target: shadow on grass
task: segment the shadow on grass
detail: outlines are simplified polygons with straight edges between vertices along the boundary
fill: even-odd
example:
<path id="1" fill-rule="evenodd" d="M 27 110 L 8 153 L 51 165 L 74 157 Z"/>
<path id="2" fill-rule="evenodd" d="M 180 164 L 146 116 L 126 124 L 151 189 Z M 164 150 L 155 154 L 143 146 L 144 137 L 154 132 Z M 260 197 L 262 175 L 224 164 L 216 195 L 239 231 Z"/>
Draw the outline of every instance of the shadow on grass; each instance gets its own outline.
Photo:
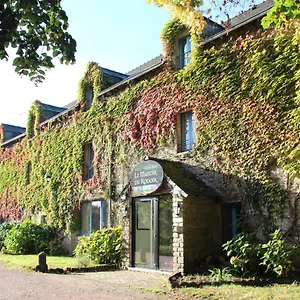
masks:
<path id="1" fill-rule="evenodd" d="M 205 279 L 185 280 L 184 278 L 180 280 L 177 282 L 177 286 L 175 282 L 171 285 L 175 287 L 193 287 L 212 286 L 218 286 L 226 284 L 230 284 L 244 286 L 260 287 L 269 286 L 275 284 L 283 284 L 281 285 L 288 284 L 294 284 L 299 285 L 300 283 L 300 278 L 298 275 L 297 277 L 289 278 L 253 278 L 249 279 L 243 278 L 230 280 L 216 281 Z"/>
<path id="2" fill-rule="evenodd" d="M 248 278 L 234 278 L 226 280 L 214 280 L 207 276 L 201 276 L 197 275 L 193 276 L 184 276 L 183 277 L 181 273 L 177 273 L 171 276 L 170 276 L 168 280 L 171 288 L 192 287 L 213 286 L 218 286 L 228 284 L 243 286 L 262 287 L 273 285 L 287 285 L 291 284 L 296 285 L 300 285 L 300 277 L 298 273 L 293 276 L 288 277 L 284 278 L 256 277 Z"/>

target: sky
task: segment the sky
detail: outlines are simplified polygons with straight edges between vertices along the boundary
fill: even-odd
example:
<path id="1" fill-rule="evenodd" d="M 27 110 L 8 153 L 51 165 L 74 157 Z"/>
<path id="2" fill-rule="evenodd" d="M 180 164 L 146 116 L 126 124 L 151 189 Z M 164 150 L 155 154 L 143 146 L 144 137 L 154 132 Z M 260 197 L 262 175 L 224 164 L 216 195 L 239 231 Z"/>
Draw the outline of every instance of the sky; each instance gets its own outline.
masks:
<path id="1" fill-rule="evenodd" d="M 12 124 L 19 126 L 25 126 L 29 108 L 34 100 L 39 100 L 45 103 L 57 106 L 63 106 L 77 98 L 78 84 L 85 71 L 88 61 L 94 61 L 106 68 L 125 73 L 155 57 L 162 53 L 162 44 L 159 36 L 163 26 L 170 18 L 166 9 L 147 4 L 145 0 L 116 0 L 112 1 L 106 0 L 62 0 L 62 6 L 69 18 L 69 32 L 77 42 L 76 64 L 69 66 L 62 65 L 57 62 L 56 67 L 46 73 L 46 80 L 37 87 L 26 77 L 21 77 L 15 73 L 11 58 L 8 62 L 0 60 L 0 84 L 1 94 L 0 123 Z"/>

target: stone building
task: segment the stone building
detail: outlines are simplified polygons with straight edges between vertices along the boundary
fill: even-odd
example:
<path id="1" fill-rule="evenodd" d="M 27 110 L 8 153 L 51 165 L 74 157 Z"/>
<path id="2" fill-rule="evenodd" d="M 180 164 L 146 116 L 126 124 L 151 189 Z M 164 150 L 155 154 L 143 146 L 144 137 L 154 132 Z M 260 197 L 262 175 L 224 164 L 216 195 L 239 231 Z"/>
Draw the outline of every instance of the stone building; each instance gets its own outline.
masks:
<path id="1" fill-rule="evenodd" d="M 225 85 L 222 79 L 224 73 L 233 71 L 224 64 L 219 71 L 210 69 L 210 76 L 218 79 L 207 87 L 201 75 L 200 61 L 207 60 L 210 68 L 217 59 L 217 52 L 204 52 L 192 69 L 191 52 L 194 46 L 186 29 L 182 28 L 169 44 L 164 56 L 159 56 L 126 74 L 102 68 L 95 64 L 90 65 L 81 83 L 78 101 L 62 108 L 57 108 L 39 103 L 31 111 L 31 124 L 24 134 L 2 142 L 2 153 L 0 195 L 0 210 L 2 219 L 20 219 L 26 214 L 66 231 L 66 246 L 71 251 L 75 246 L 78 235 L 88 235 L 95 230 L 122 224 L 125 253 L 124 266 L 187 273 L 195 272 L 201 263 L 207 258 L 222 255 L 222 244 L 235 236 L 244 229 L 256 232 L 261 240 L 274 228 L 280 228 L 293 240 L 299 242 L 299 181 L 281 166 L 275 160 L 278 151 L 285 145 L 299 146 L 294 138 L 290 141 L 284 127 L 273 121 L 272 116 L 285 117 L 286 108 L 281 112 L 267 113 L 274 107 L 268 103 L 268 93 L 261 88 L 265 102 L 254 96 L 237 101 L 241 89 L 253 83 L 242 82 L 234 94 L 227 97 L 221 87 Z M 258 28 L 260 20 L 272 5 L 272 1 L 268 1 L 233 19 L 227 31 L 219 25 L 209 21 L 204 36 L 203 49 L 222 49 L 225 42 L 235 41 L 238 36 L 254 33 Z M 246 59 L 244 51 L 237 43 L 233 43 L 237 56 L 220 62 L 231 62 Z M 282 89 L 277 92 L 288 100 L 290 91 L 295 90 L 295 82 L 289 89 Z M 185 87 L 185 80 L 195 80 L 200 77 L 202 81 Z M 288 80 L 293 77 L 297 70 L 291 68 Z M 218 116 L 227 122 L 220 127 Z M 280 142 L 274 133 L 278 129 L 278 135 L 283 136 Z M 251 81 L 260 81 L 253 73 Z M 229 132 L 225 139 L 219 132 Z M 232 134 L 238 137 L 234 140 L 228 140 Z M 289 168 L 289 161 L 284 161 L 285 166 Z M 6 178 L 13 179 L 8 185 Z M 204 148 L 205 140 L 209 144 Z"/>

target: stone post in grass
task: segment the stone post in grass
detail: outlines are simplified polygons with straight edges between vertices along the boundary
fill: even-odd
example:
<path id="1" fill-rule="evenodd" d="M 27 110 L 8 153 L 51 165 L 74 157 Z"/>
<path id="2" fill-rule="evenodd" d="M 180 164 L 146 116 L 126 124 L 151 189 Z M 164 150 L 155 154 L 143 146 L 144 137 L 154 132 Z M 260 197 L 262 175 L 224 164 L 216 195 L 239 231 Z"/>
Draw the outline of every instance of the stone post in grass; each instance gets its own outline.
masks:
<path id="1" fill-rule="evenodd" d="M 48 271 L 48 267 L 46 261 L 46 254 L 43 252 L 42 252 L 38 254 L 38 264 L 35 269 L 37 272 L 41 272 L 44 273 Z"/>

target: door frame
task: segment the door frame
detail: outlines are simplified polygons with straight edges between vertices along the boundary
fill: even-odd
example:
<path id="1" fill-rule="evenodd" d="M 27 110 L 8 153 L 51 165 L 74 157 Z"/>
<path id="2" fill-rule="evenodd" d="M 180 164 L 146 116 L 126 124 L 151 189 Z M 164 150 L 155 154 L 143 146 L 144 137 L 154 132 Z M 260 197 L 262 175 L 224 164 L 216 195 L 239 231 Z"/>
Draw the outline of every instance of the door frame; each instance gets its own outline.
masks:
<path id="1" fill-rule="evenodd" d="M 146 197 L 138 197 L 132 198 L 133 202 L 132 219 L 132 229 L 133 227 L 132 234 L 132 267 L 142 267 L 135 264 L 135 256 L 136 240 L 136 236 L 135 232 L 136 228 L 136 202 L 139 201 L 152 201 L 152 202 L 154 206 L 154 214 L 153 218 L 154 228 L 154 235 L 153 239 L 154 245 L 154 264 L 153 268 L 149 267 L 150 269 L 154 269 L 158 271 L 159 267 L 159 220 L 158 216 L 159 210 L 158 204 L 159 206 L 159 198 L 154 196 L 150 197 L 144 196 Z"/>

